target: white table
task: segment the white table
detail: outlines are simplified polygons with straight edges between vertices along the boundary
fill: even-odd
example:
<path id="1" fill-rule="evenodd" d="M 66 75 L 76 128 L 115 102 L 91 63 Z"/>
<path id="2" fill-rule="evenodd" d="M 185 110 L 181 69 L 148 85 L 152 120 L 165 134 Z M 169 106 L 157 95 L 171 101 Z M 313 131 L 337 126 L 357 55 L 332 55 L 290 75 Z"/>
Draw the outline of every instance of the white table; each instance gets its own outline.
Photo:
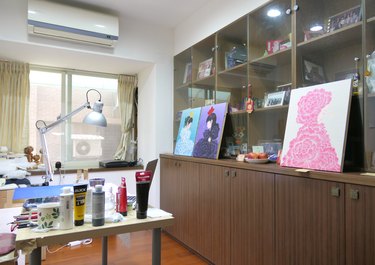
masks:
<path id="1" fill-rule="evenodd" d="M 16 249 L 21 250 L 32 249 L 30 256 L 30 265 L 41 265 L 41 247 L 56 244 L 65 244 L 72 241 L 90 238 L 102 237 L 102 264 L 107 265 L 107 236 L 138 231 L 153 229 L 152 248 L 152 265 L 160 265 L 161 261 L 161 228 L 168 226 L 173 224 L 174 220 L 172 216 L 142 219 L 136 219 L 136 215 L 135 211 L 129 211 L 125 221 L 117 223 L 106 223 L 104 226 L 94 227 L 90 224 L 85 224 L 82 226 L 75 227 L 70 230 L 53 230 L 43 233 L 37 233 L 28 228 L 20 229 L 17 231 L 16 244 Z"/>

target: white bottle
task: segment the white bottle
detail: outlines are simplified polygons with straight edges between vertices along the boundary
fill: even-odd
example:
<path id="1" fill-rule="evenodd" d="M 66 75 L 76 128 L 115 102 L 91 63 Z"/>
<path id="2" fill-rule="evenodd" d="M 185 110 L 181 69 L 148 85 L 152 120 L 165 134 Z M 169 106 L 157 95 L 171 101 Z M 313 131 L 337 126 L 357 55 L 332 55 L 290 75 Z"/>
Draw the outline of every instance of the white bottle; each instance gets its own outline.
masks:
<path id="1" fill-rule="evenodd" d="M 93 191 L 92 196 L 92 225 L 95 226 L 100 226 L 104 225 L 105 221 L 105 193 L 103 189 L 102 185 L 96 185 L 95 187 L 95 191 Z"/>
<path id="2" fill-rule="evenodd" d="M 60 222 L 59 229 L 72 229 L 74 226 L 74 217 L 73 208 L 74 210 L 73 194 L 71 188 L 72 187 L 64 187 L 62 188 L 62 192 L 60 195 Z"/>

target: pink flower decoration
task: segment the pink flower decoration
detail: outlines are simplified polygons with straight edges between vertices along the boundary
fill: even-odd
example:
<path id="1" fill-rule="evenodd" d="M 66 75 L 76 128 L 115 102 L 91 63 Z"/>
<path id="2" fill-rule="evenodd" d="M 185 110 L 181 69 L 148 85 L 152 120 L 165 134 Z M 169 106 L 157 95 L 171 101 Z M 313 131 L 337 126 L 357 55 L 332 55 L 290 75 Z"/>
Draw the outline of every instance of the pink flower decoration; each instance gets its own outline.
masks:
<path id="1" fill-rule="evenodd" d="M 330 92 L 328 92 L 323 89 L 317 89 L 309 92 L 299 100 L 298 105 L 298 111 L 297 122 L 302 124 L 313 123 L 318 122 L 318 116 L 323 108 L 330 103 L 332 97 Z"/>

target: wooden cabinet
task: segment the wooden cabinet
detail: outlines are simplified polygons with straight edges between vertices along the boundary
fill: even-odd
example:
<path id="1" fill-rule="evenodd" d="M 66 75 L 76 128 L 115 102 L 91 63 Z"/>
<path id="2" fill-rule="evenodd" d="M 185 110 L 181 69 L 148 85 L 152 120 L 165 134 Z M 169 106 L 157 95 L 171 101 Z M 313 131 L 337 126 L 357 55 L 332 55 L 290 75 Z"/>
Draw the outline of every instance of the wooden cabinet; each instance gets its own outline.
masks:
<path id="1" fill-rule="evenodd" d="M 200 200 L 199 199 L 199 179 L 198 170 L 199 166 L 197 164 L 169 159 L 161 159 L 161 183 L 163 183 L 160 188 L 160 200 L 161 208 L 174 214 L 175 220 L 175 224 L 164 229 L 175 237 L 191 247 L 191 248 L 196 249 L 199 241 L 199 235 L 197 222 L 198 218 Z"/>
<path id="2" fill-rule="evenodd" d="M 181 162 L 177 160 L 162 158 L 161 163 L 162 167 L 161 174 L 161 208 L 172 213 L 176 219 L 175 225 L 165 230 L 182 242 L 215 264 L 220 265 L 236 264 L 237 265 L 245 264 L 273 265 L 273 241 L 274 229 L 273 206 L 274 202 L 273 195 L 273 174 L 256 172 L 204 164 Z M 177 171 L 184 171 L 181 176 Z"/>
<path id="3" fill-rule="evenodd" d="M 345 264 L 345 224 L 344 185 L 340 183 L 281 175 L 276 175 L 275 180 L 275 192 L 276 210 L 275 214 L 276 236 L 276 264 L 281 265 L 301 265 L 338 265 Z"/>
<path id="4" fill-rule="evenodd" d="M 256 264 L 259 265 L 274 265 L 279 264 L 274 262 L 274 174 L 232 168 L 230 172 L 231 176 L 231 215 L 231 256 L 231 262 L 227 264 L 238 265 Z"/>
<path id="5" fill-rule="evenodd" d="M 375 254 L 374 250 L 375 246 L 375 188 L 366 186 L 352 185 L 347 184 L 346 187 L 345 201 L 346 205 L 346 265 L 369 265 L 375 264 Z"/>
<path id="6" fill-rule="evenodd" d="M 198 253 L 199 253 L 215 264 L 221 264 L 223 265 L 230 264 L 230 231 L 231 227 L 230 200 L 230 186 L 229 169 L 204 164 L 200 164 L 199 179 L 200 177 L 200 189 L 199 193 L 200 207 L 200 211 L 198 220 L 199 232 L 201 238 Z"/>

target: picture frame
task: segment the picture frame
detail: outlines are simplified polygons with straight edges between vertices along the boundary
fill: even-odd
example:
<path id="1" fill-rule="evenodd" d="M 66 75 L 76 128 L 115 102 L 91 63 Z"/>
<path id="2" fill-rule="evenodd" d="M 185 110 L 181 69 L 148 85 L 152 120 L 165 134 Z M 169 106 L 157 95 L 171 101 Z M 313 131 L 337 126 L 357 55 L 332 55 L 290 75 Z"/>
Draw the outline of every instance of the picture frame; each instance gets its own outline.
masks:
<path id="1" fill-rule="evenodd" d="M 265 98 L 265 102 L 264 106 L 265 108 L 278 106 L 282 106 L 284 102 L 285 92 L 286 91 L 278 91 L 276 92 L 270 93 L 268 94 L 266 100 Z"/>
<path id="2" fill-rule="evenodd" d="M 280 85 L 276 87 L 276 91 L 285 91 L 285 93 L 283 105 L 288 105 L 290 100 L 290 96 L 292 87 L 292 83 L 288 83 L 286 84 Z"/>
<path id="3" fill-rule="evenodd" d="M 339 13 L 330 17 L 329 16 L 327 27 L 327 32 L 332 32 L 358 22 L 361 21 L 362 17 L 361 6 L 359 5 Z"/>
<path id="4" fill-rule="evenodd" d="M 208 59 L 200 63 L 199 63 L 197 79 L 201 79 L 210 76 L 212 72 L 212 67 L 213 59 L 212 57 Z"/>
<path id="5" fill-rule="evenodd" d="M 323 66 L 320 65 L 314 62 L 313 62 L 306 58 L 302 58 L 302 72 L 303 76 L 302 78 L 304 83 L 311 84 L 319 84 L 326 83 L 326 79 L 324 70 Z"/>
<path id="6" fill-rule="evenodd" d="M 190 62 L 186 64 L 185 69 L 183 81 L 183 84 L 185 84 L 192 81 L 192 63 Z"/>

